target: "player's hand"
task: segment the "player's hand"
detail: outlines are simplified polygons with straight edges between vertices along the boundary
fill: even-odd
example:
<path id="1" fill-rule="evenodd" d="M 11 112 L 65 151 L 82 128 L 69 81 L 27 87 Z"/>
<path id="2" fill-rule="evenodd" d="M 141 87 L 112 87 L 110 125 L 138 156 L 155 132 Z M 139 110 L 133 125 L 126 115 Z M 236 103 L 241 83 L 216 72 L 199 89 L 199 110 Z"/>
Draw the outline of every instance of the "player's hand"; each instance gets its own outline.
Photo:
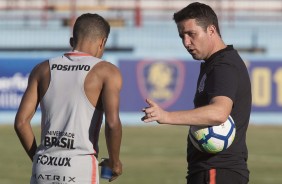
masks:
<path id="1" fill-rule="evenodd" d="M 114 180 L 119 177 L 122 173 L 122 164 L 120 160 L 116 163 L 110 163 L 110 167 L 112 168 L 113 175 L 111 179 L 108 181 L 110 182 Z"/>
<path id="2" fill-rule="evenodd" d="M 105 159 L 98 165 L 101 166 L 107 166 L 111 168 L 112 172 L 112 176 L 109 180 L 109 182 L 111 182 L 119 177 L 122 173 L 122 163 L 119 161 L 116 163 L 111 162 L 109 159 Z"/>
<path id="3" fill-rule="evenodd" d="M 158 104 L 153 101 L 149 99 L 146 99 L 146 103 L 150 106 L 142 109 L 142 111 L 146 114 L 140 119 L 143 121 L 147 123 L 148 122 L 157 121 L 158 123 L 162 123 L 164 121 L 165 117 L 166 111 L 163 110 Z"/>

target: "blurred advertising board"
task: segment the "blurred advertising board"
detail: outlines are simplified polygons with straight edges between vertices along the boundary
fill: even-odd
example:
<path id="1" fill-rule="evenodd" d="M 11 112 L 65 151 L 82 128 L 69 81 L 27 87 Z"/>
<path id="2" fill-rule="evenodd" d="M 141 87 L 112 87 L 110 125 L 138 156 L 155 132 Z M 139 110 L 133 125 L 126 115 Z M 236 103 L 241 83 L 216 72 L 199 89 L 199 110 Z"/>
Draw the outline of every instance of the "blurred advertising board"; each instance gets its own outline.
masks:
<path id="1" fill-rule="evenodd" d="M 150 98 L 156 101 L 164 108 L 168 110 L 180 110 L 193 108 L 193 103 L 194 93 L 200 65 L 200 61 L 191 61 L 175 59 L 120 59 L 117 63 L 123 77 L 123 87 L 121 93 L 120 108 L 121 112 L 141 112 L 142 108 L 146 106 L 145 99 Z M 282 62 L 272 61 L 249 61 L 247 64 L 252 84 L 253 105 L 252 112 L 282 112 Z M 46 58 L 0 58 L 0 111 L 16 111 L 26 87 L 28 81 L 28 77 L 33 67 Z"/>
<path id="2" fill-rule="evenodd" d="M 199 61 L 176 60 L 170 59 L 165 60 L 157 59 L 142 59 L 138 60 L 119 60 L 119 66 L 123 75 L 124 81 L 121 98 L 121 111 L 139 111 L 146 105 L 145 102 L 146 97 L 156 101 L 164 108 L 168 110 L 181 110 L 193 108 L 193 100 L 199 71 L 200 63 Z M 252 103 L 252 112 L 282 112 L 282 61 L 250 61 L 245 63 L 248 69 L 252 85 L 252 94 L 253 98 Z"/>
<path id="3" fill-rule="evenodd" d="M 26 88 L 28 82 L 28 78 L 30 73 L 34 66 L 44 60 L 41 58 L 0 58 L 0 111 L 14 111 L 18 109 L 22 96 Z"/>

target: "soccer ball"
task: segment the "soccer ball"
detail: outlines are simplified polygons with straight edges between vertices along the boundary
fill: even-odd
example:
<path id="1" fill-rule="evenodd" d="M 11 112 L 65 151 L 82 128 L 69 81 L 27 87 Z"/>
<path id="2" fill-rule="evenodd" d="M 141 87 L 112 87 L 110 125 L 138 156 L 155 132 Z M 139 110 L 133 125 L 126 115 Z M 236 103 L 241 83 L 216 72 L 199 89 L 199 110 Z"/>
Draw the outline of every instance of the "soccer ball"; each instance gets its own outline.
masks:
<path id="1" fill-rule="evenodd" d="M 236 130 L 234 121 L 233 120 L 231 116 L 229 116 L 227 120 L 227 121 L 220 125 L 216 126 L 210 126 L 206 127 L 200 126 L 190 126 L 189 135 L 191 141 L 194 146 L 200 151 L 214 154 L 222 151 L 228 148 L 232 143 L 235 137 Z"/>

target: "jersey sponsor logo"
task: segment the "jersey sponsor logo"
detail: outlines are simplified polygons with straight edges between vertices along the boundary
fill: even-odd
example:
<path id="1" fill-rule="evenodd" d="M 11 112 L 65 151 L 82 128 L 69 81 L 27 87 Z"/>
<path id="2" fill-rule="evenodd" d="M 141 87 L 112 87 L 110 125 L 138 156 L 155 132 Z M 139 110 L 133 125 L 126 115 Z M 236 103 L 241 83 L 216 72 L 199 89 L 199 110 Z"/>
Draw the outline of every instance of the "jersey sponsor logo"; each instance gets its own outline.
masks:
<path id="1" fill-rule="evenodd" d="M 206 74 L 205 73 L 202 77 L 198 87 L 198 92 L 201 93 L 204 89 L 205 85 L 205 81 L 207 77 L 206 78 Z"/>
<path id="2" fill-rule="evenodd" d="M 75 134 L 70 132 L 59 131 L 55 131 L 49 130 L 48 132 L 47 130 L 47 135 L 51 135 L 52 137 L 52 135 L 62 137 L 62 136 L 70 138 L 74 138 Z"/>
<path id="3" fill-rule="evenodd" d="M 34 174 L 33 177 L 38 181 L 36 182 L 47 181 L 52 181 L 52 184 L 62 184 L 62 182 L 72 183 L 76 183 L 76 177 L 70 176 L 62 176 L 58 175 L 44 174 Z"/>
<path id="4" fill-rule="evenodd" d="M 67 157 L 56 157 L 44 155 L 38 155 L 37 160 L 37 164 L 48 165 L 52 166 L 56 166 L 71 167 L 71 158 Z"/>
<path id="5" fill-rule="evenodd" d="M 90 66 L 88 65 L 66 65 L 56 64 L 52 64 L 51 69 L 52 70 L 67 71 L 72 71 L 83 70 L 88 71 L 90 70 Z"/>
<path id="6" fill-rule="evenodd" d="M 74 139 L 65 137 L 48 136 L 45 136 L 44 141 L 44 146 L 48 148 L 53 147 L 59 147 L 69 149 L 77 149 L 74 146 Z"/>

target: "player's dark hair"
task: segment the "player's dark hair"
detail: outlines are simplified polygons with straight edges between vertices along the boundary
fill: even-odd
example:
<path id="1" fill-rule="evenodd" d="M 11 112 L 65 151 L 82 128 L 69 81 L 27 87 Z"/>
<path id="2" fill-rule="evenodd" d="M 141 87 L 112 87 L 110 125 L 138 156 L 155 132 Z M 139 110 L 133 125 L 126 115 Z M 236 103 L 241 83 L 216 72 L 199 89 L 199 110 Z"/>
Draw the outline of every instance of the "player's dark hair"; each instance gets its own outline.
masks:
<path id="1" fill-rule="evenodd" d="M 189 19 L 195 19 L 198 25 L 200 26 L 206 31 L 208 26 L 210 25 L 214 25 L 219 35 L 220 36 L 221 36 L 219 27 L 218 23 L 218 19 L 216 14 L 211 7 L 205 4 L 197 2 L 193 2 L 195 3 L 192 3 L 187 6 L 179 11 L 175 13 L 174 12 L 173 18 L 176 24 L 184 20 Z"/>
<path id="2" fill-rule="evenodd" d="M 85 13 L 87 14 L 83 14 L 77 18 L 73 28 L 73 37 L 74 45 L 76 45 L 77 41 L 78 40 L 83 37 L 88 37 L 92 39 L 101 38 L 108 38 L 110 31 L 110 26 L 108 22 L 101 16 L 97 14 Z"/>

